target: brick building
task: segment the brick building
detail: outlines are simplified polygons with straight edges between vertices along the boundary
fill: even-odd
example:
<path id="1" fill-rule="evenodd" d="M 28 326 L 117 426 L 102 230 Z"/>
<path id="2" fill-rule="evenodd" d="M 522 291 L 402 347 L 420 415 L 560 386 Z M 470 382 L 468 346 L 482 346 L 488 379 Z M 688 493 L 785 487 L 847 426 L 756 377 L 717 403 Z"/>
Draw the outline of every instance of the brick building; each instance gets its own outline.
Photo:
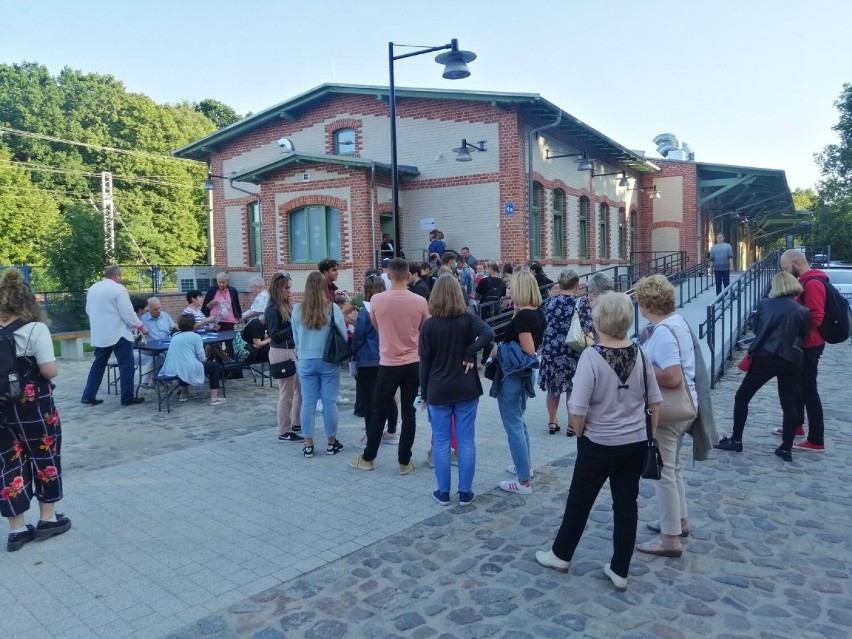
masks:
<path id="1" fill-rule="evenodd" d="M 535 94 L 397 88 L 397 129 L 400 184 L 400 247 L 409 259 L 423 259 L 430 227 L 443 231 L 448 248 L 468 247 L 477 258 L 522 263 L 536 257 L 553 274 L 568 264 L 582 272 L 631 261 L 631 252 L 685 251 L 693 264 L 701 253 L 706 232 L 699 223 L 700 165 L 690 161 L 648 160 L 643 153 L 629 150 Z M 383 233 L 393 234 L 390 176 L 389 112 L 386 87 L 325 84 L 249 117 L 175 151 L 175 156 L 206 162 L 215 179 L 210 206 L 213 262 L 232 271 L 290 271 L 297 291 L 321 258 L 336 257 L 341 263 L 339 286 L 349 290 L 359 289 L 364 271 L 374 266 Z M 471 150 L 471 161 L 458 162 L 454 151 L 463 141 L 483 142 L 484 151 Z"/>

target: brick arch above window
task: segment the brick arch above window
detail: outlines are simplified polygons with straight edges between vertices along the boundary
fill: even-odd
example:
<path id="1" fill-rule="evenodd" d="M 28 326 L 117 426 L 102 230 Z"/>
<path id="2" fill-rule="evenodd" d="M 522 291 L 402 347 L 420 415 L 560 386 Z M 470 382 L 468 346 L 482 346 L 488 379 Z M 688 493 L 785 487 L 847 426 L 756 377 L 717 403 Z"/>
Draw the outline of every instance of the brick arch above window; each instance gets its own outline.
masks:
<path id="1" fill-rule="evenodd" d="M 327 195 L 315 194 L 309 194 L 295 198 L 279 206 L 279 211 L 285 213 L 307 206 L 327 206 L 340 209 L 343 212 L 348 209 L 348 202 L 343 199 Z"/>
<path id="2" fill-rule="evenodd" d="M 302 264 L 302 260 L 294 261 L 293 255 L 291 218 L 293 214 L 309 207 L 324 207 L 328 209 L 336 209 L 339 213 L 337 219 L 340 251 L 340 255 L 335 257 L 345 263 L 349 262 L 348 247 L 349 224 L 347 222 L 348 202 L 343 199 L 327 195 L 315 194 L 307 194 L 279 205 L 276 223 L 280 243 L 278 248 L 279 260 L 280 264 Z"/>
<path id="3" fill-rule="evenodd" d="M 351 155 L 354 157 L 360 157 L 362 147 L 362 122 L 360 119 L 348 118 L 339 118 L 325 125 L 326 151 L 327 154 L 335 154 L 335 132 L 345 129 L 350 129 L 354 131 L 355 139 L 355 150 Z"/>

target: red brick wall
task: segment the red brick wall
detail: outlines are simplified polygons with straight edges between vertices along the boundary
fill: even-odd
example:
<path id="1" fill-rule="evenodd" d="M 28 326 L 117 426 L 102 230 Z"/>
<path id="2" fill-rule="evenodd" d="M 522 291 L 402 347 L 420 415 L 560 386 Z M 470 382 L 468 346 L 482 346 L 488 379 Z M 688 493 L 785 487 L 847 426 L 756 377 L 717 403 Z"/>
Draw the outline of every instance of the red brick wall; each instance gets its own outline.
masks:
<path id="1" fill-rule="evenodd" d="M 645 175 L 637 186 L 643 188 L 654 189 L 654 178 L 659 178 L 679 176 L 682 178 L 683 201 L 682 222 L 678 223 L 671 222 L 653 223 L 653 200 L 648 197 L 648 192 L 641 193 L 639 199 L 640 222 L 638 233 L 643 250 L 650 250 L 652 229 L 662 226 L 674 226 L 680 229 L 680 247 L 671 247 L 671 250 L 686 251 L 690 266 L 699 262 L 698 247 L 699 230 L 697 224 L 698 208 L 697 167 L 694 163 L 653 159 L 654 163 L 660 167 L 661 171 L 650 176 Z"/>

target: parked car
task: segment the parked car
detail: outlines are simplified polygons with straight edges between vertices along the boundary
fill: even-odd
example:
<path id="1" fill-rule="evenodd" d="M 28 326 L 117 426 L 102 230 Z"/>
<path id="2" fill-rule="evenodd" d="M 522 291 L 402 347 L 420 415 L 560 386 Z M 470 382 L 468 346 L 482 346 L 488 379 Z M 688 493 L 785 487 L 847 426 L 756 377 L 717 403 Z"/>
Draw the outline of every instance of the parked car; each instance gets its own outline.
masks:
<path id="1" fill-rule="evenodd" d="M 815 254 L 811 260 L 810 265 L 814 268 L 826 268 L 829 264 L 829 260 L 827 254 Z"/>
<path id="2" fill-rule="evenodd" d="M 852 305 L 852 266 L 844 267 L 830 267 L 823 270 L 829 278 L 829 280 L 846 299 Z"/>

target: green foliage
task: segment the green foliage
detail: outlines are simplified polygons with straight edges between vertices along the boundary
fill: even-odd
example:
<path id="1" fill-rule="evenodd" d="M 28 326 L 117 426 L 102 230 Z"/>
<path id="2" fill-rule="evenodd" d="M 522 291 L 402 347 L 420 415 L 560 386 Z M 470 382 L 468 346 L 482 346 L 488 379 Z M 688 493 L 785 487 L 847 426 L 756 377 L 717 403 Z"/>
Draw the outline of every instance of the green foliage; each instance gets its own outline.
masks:
<path id="1" fill-rule="evenodd" d="M 846 83 L 843 87 L 840 96 L 835 104 L 839 114 L 838 123 L 832 127 L 839 137 L 839 143 L 829 145 L 816 157 L 823 178 L 818 187 L 818 199 L 815 212 L 812 242 L 815 246 L 831 246 L 832 259 L 852 259 L 852 84 Z"/>
<path id="2" fill-rule="evenodd" d="M 64 210 L 64 219 L 57 228 L 52 244 L 47 248 L 45 253 L 48 260 L 48 271 L 57 282 L 59 289 L 77 291 L 85 289 L 101 277 L 105 264 L 105 258 L 103 250 L 103 227 L 101 218 L 93 208 L 84 206 L 70 206 Z"/>
<path id="3" fill-rule="evenodd" d="M 797 188 L 791 193 L 795 209 L 798 211 L 812 211 L 816 208 L 818 201 L 818 196 L 816 191 L 811 188 L 801 189 L 803 188 Z"/>
<path id="4" fill-rule="evenodd" d="M 0 66 L 0 126 L 95 145 L 88 147 L 0 132 L 0 263 L 43 264 L 49 258 L 52 271 L 66 287 L 75 288 L 103 266 L 102 222 L 94 213 L 91 202 L 100 207 L 101 171 L 112 171 L 116 212 L 116 258 L 119 263 L 195 264 L 206 261 L 206 198 L 202 187 L 206 170 L 204 164 L 175 160 L 169 152 L 240 118 L 231 108 L 213 99 L 198 103 L 158 104 L 142 94 L 129 93 L 115 77 L 65 68 L 54 78 L 42 64 L 23 63 Z M 117 153 L 96 146 L 134 150 L 134 154 Z M 64 266 L 62 262 L 76 262 L 82 256 L 80 268 Z M 79 237 L 85 228 L 95 234 Z"/>
<path id="5" fill-rule="evenodd" d="M 235 110 L 221 102 L 214 99 L 206 99 L 195 104 L 195 110 L 203 114 L 219 128 L 225 127 L 238 121 L 243 118 Z"/>

